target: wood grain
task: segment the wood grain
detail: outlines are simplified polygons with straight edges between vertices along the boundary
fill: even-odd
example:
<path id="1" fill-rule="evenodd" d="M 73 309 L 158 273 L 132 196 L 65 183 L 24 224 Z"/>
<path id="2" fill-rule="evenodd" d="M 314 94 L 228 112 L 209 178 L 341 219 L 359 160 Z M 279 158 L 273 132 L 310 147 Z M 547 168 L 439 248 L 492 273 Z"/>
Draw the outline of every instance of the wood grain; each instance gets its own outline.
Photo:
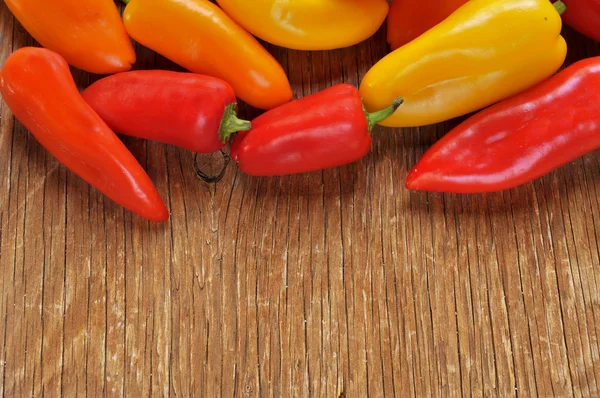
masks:
<path id="1" fill-rule="evenodd" d="M 402 188 L 406 175 L 424 151 L 458 121 L 421 128 L 399 130 L 376 128 L 372 153 L 354 165 L 305 175 L 271 179 L 246 177 L 231 164 L 219 183 L 206 183 L 195 177 L 192 154 L 166 145 L 129 138 L 123 140 L 146 169 L 172 212 L 171 220 L 162 226 L 148 223 L 119 208 L 57 163 L 13 117 L 4 103 L 0 102 L 0 375 L 2 396 L 281 396 L 350 397 L 433 396 L 522 396 L 591 397 L 600 395 L 600 289 L 600 161 L 594 152 L 528 185 L 498 194 L 467 196 L 412 193 Z M 341 82 L 358 85 L 366 70 L 386 53 L 384 28 L 371 39 L 352 48 L 325 52 L 298 52 L 267 46 L 287 71 L 297 98 Z M 0 0 L 0 63 L 16 48 L 35 44 Z M 564 28 L 570 46 L 568 62 L 600 54 L 600 45 Z M 138 45 L 136 69 L 155 68 L 181 70 L 174 64 Z M 204 156 L 198 161 L 207 172 L 218 170 L 219 156 Z M 99 77 L 73 70 L 77 83 L 82 88 Z M 242 105 L 242 116 L 254 117 L 258 112 Z"/>

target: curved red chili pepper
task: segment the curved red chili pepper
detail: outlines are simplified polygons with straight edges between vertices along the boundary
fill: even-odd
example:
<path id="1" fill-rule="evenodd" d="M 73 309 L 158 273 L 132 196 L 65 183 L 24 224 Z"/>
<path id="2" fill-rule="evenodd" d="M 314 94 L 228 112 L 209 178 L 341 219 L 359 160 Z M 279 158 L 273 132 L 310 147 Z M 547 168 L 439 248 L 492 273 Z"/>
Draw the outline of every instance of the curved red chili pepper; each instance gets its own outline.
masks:
<path id="1" fill-rule="evenodd" d="M 406 185 L 408 189 L 416 190 L 458 193 L 479 193 L 505 190 L 532 181 L 573 160 L 600 147 L 600 56 L 577 62 L 538 86 L 521 94 L 490 107 L 469 119 L 447 134 L 428 151 L 409 174 Z"/>
<path id="2" fill-rule="evenodd" d="M 237 103 L 235 93 L 229 84 L 220 79 L 203 75 L 157 70 L 119 73 L 100 80 L 88 87 L 82 94 L 84 99 L 103 119 L 116 132 L 127 135 L 170 144 L 199 153 L 212 153 L 223 148 L 233 132 L 250 129 L 250 122 L 239 120 L 236 116 Z"/>
<path id="3" fill-rule="evenodd" d="M 66 61 L 59 55 L 49 50 L 41 48 L 26 47 L 18 50 L 9 56 L 0 72 L 0 91 L 6 103 L 16 117 L 50 153 L 68 168 L 117 203 L 151 221 L 165 221 L 170 215 L 149 177 L 137 161 L 115 134 L 89 106 L 80 96 Z"/>
<path id="4" fill-rule="evenodd" d="M 348 84 L 341 84 L 320 92 L 289 103 L 267 112 L 252 121 L 252 130 L 238 135 L 234 141 L 231 150 L 231 158 L 238 162 L 241 170 L 247 174 L 258 176 L 277 176 L 310 172 L 344 165 L 355 161 L 366 155 L 371 147 L 372 139 L 370 133 L 376 124 L 392 115 L 403 101 L 399 99 L 387 109 L 371 114 L 365 112 L 360 95 L 356 87 Z"/>

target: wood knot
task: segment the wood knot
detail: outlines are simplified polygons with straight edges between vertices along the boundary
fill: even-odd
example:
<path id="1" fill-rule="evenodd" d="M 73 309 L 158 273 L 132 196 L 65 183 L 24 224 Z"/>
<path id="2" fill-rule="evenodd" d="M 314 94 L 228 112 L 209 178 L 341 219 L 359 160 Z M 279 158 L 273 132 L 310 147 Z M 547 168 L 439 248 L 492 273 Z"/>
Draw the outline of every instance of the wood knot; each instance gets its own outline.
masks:
<path id="1" fill-rule="evenodd" d="M 247 382 L 244 387 L 244 395 L 247 396 L 251 396 L 253 392 L 252 384 L 249 382 Z"/>
<path id="2" fill-rule="evenodd" d="M 206 183 L 216 183 L 222 180 L 222 179 L 226 173 L 227 168 L 231 160 L 230 156 L 222 150 L 218 152 L 221 154 L 220 158 L 216 153 L 201 156 L 197 152 L 194 157 L 194 169 L 198 177 Z"/>

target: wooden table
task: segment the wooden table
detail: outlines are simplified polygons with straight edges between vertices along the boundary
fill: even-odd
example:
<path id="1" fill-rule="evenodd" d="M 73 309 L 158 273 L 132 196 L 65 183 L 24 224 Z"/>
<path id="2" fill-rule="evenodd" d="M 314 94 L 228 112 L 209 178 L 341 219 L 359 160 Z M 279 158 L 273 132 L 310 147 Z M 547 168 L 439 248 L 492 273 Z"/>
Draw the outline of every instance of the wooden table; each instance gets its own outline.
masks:
<path id="1" fill-rule="evenodd" d="M 57 163 L 13 117 L 5 104 L 0 102 L 0 378 L 2 396 L 100 396 L 313 396 L 317 397 L 450 396 L 597 396 L 600 392 L 600 244 L 600 163 L 596 154 L 589 155 L 533 183 L 508 192 L 479 196 L 464 196 L 412 193 L 403 188 L 404 177 L 422 153 L 457 122 L 424 128 L 399 130 L 376 129 L 373 151 L 363 160 L 348 167 L 286 178 L 249 178 L 231 165 L 220 183 L 206 183 L 196 177 L 191 154 L 170 146 L 133 139 L 124 140 L 149 173 L 172 212 L 170 222 L 155 226 L 125 212 Z M 358 84 L 365 71 L 386 53 L 384 29 L 372 39 L 353 48 L 327 52 L 299 52 L 269 47 L 288 72 L 297 97 L 343 82 Z M 0 62 L 15 49 L 34 43 L 0 0 Z M 569 61 L 600 54 L 600 46 L 565 28 L 570 47 Z M 171 63 L 138 45 L 138 68 L 173 68 Z M 199 159 L 205 171 L 218 170 L 219 156 Z M 83 88 L 95 78 L 75 71 L 76 82 Z M 252 117 L 256 112 L 243 108 L 243 116 Z"/>

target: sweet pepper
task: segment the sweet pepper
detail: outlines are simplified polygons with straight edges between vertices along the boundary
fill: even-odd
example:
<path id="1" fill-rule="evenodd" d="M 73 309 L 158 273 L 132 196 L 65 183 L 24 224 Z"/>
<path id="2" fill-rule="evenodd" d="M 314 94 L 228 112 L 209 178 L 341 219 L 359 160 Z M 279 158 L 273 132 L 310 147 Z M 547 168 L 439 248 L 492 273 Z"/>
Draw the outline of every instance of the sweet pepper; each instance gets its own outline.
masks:
<path id="1" fill-rule="evenodd" d="M 238 97 L 256 108 L 269 109 L 290 101 L 292 97 L 292 91 L 287 77 L 282 67 L 264 47 L 251 35 L 239 26 L 216 5 L 207 0 L 130 0 L 125 0 L 128 4 L 124 12 L 124 19 L 127 32 L 137 41 L 192 72 L 219 78 L 230 84 Z"/>
<path id="2" fill-rule="evenodd" d="M 465 121 L 446 135 L 425 153 L 408 176 L 406 186 L 412 190 L 458 193 L 462 194 L 493 192 L 513 188 L 534 180 L 600 147 L 600 56 L 577 62 L 534 88 L 492 106 Z"/>
<path id="3" fill-rule="evenodd" d="M 494 103 L 523 91 L 547 79 L 559 69 L 565 60 L 567 47 L 564 38 L 560 36 L 562 24 L 560 15 L 564 10 L 564 4 L 559 1 L 553 5 L 547 0 L 478 0 L 468 2 L 441 23 L 406 45 L 394 51 L 377 63 L 365 76 L 359 88 L 367 109 L 371 111 L 383 108 L 397 97 L 403 97 L 406 103 L 390 118 L 382 122 L 383 126 L 400 127 L 429 125 L 458 117 L 486 107 Z"/>
<path id="4" fill-rule="evenodd" d="M 15 17 L 31 35 L 35 39 L 43 46 L 59 54 L 71 65 L 88 72 L 99 74 L 110 74 L 129 70 L 136 59 L 130 39 L 126 32 L 118 10 L 113 0 L 84 0 L 76 2 L 71 0 L 5 0 L 6 4 Z"/>
<path id="5" fill-rule="evenodd" d="M 384 22 L 389 8 L 387 0 L 296 0 L 290 1 L 268 0 L 217 0 L 218 4 L 237 22 L 254 35 L 268 42 L 282 47 L 299 50 L 328 50 L 351 46 L 367 39 L 375 33 Z"/>
<path id="6" fill-rule="evenodd" d="M 347 165 L 364 157 L 370 151 L 372 142 L 371 133 L 376 125 L 395 111 L 403 103 L 401 98 L 396 99 L 384 109 L 369 114 L 365 111 L 357 88 L 349 84 L 339 84 L 325 90 L 299 99 L 267 112 L 253 120 L 251 130 L 241 132 L 234 140 L 231 147 L 231 157 L 244 173 L 255 176 L 279 176 L 305 173 Z"/>
<path id="7" fill-rule="evenodd" d="M 210 153 L 218 151 L 224 147 L 233 133 L 250 129 L 250 122 L 238 119 L 236 114 L 237 104 L 234 92 L 230 85 L 220 79 L 197 74 L 162 70 L 140 70 L 116 74 L 100 79 L 83 91 L 82 97 L 102 118 L 113 130 L 121 134 L 170 144 L 198 153 Z"/>
<path id="8" fill-rule="evenodd" d="M 446 19 L 453 12 L 469 0 L 393 0 L 391 4 L 387 22 L 388 26 L 387 39 L 392 51 L 408 43 Z"/>
<path id="9" fill-rule="evenodd" d="M 564 0 L 568 10 L 563 16 L 565 23 L 585 35 L 595 40 L 600 42 L 600 0 Z"/>
<path id="10" fill-rule="evenodd" d="M 166 221 L 169 217 L 168 210 L 148 175 L 118 137 L 82 98 L 78 90 L 65 60 L 59 54 L 44 48 L 24 47 L 11 54 L 7 59 L 0 72 L 0 92 L 5 102 L 14 115 L 31 133 L 44 148 L 67 168 L 121 206 L 151 221 L 157 222 Z"/>

